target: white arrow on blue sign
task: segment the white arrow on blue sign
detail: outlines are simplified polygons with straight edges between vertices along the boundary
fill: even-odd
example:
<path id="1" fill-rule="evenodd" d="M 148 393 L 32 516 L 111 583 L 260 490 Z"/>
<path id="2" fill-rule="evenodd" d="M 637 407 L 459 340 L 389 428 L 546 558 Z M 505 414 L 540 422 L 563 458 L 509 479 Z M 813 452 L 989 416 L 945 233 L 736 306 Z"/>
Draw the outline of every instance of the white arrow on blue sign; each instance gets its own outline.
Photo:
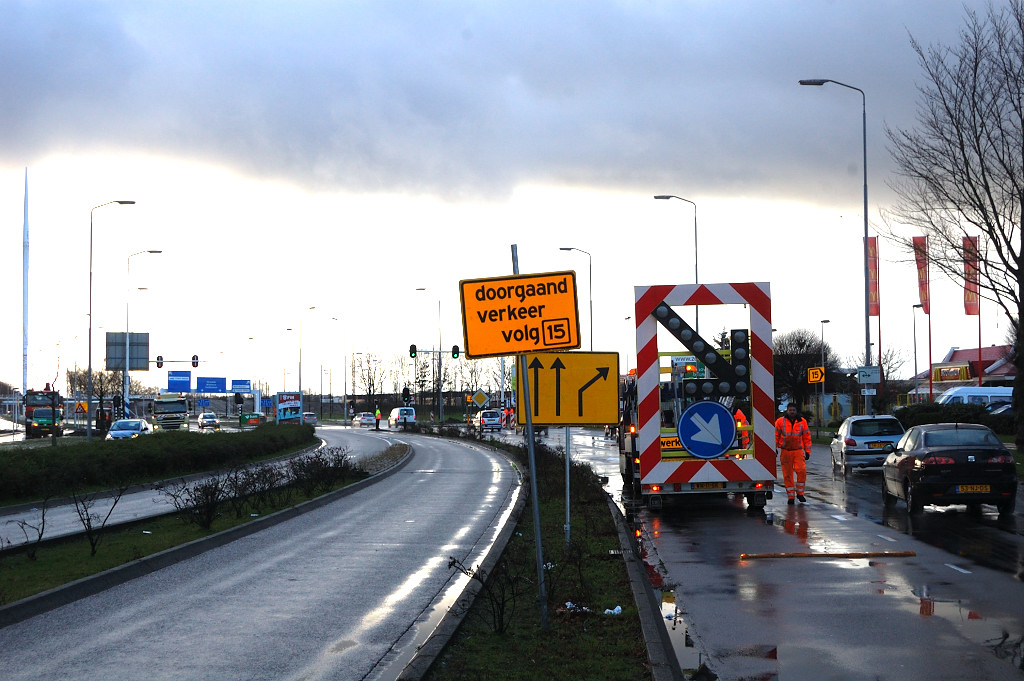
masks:
<path id="1" fill-rule="evenodd" d="M 685 449 L 695 456 L 702 459 L 711 459 L 718 458 L 730 448 L 735 439 L 737 431 L 735 422 L 729 410 L 719 402 L 709 400 L 694 403 L 684 411 L 677 424 L 677 433 L 681 443 Z"/>

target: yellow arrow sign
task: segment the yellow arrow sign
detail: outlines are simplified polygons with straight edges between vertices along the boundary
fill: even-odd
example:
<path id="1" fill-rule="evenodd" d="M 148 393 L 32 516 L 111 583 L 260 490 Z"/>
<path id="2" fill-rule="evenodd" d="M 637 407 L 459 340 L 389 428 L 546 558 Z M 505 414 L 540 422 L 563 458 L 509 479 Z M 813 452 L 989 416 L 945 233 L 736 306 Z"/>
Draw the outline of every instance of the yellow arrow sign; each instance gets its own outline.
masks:
<path id="1" fill-rule="evenodd" d="M 526 354 L 526 366 L 529 373 L 530 399 L 534 424 L 549 425 L 615 424 L 618 420 L 618 353 L 582 352 L 555 353 Z M 517 401 L 517 419 L 520 424 L 526 423 L 526 416 L 523 412 L 524 400 L 520 397 Z M 517 376 L 517 394 L 523 396 L 522 377 Z"/>
<path id="2" fill-rule="evenodd" d="M 510 355 L 555 350 L 566 350 L 580 347 L 580 342 L 575 280 L 575 271 L 525 275 L 503 278 L 464 280 L 460 282 L 465 349 L 466 357 L 473 358 Z"/>
<path id="3" fill-rule="evenodd" d="M 808 383 L 823 383 L 825 379 L 825 372 L 824 367 L 812 367 L 808 369 Z"/>

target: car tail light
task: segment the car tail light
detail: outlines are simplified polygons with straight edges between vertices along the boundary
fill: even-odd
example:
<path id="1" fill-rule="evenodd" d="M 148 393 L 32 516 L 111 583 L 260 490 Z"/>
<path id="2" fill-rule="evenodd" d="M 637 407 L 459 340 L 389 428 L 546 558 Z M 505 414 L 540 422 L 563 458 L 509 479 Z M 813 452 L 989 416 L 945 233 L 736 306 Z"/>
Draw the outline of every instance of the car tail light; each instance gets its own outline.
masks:
<path id="1" fill-rule="evenodd" d="M 851 438 L 847 438 L 844 440 L 844 444 L 848 447 L 856 447 L 857 443 L 855 439 Z"/>
<path id="2" fill-rule="evenodd" d="M 945 456 L 932 455 L 919 460 L 919 465 L 944 465 L 955 464 L 956 462 L 953 458 Z"/>
<path id="3" fill-rule="evenodd" d="M 1014 463 L 1014 458 L 1008 454 L 994 456 L 988 459 L 988 463 L 1005 464 L 1010 463 Z"/>

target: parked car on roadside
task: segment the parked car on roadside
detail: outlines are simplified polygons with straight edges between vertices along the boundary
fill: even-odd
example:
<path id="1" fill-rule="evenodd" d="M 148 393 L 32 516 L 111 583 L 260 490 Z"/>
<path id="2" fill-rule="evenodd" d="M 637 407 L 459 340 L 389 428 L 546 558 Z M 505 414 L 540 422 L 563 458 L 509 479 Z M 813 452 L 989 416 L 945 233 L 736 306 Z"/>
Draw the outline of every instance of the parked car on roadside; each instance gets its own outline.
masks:
<path id="1" fill-rule="evenodd" d="M 215 430 L 220 430 L 220 421 L 216 414 L 211 412 L 206 412 L 199 415 L 198 420 L 198 426 L 199 430 L 203 430 L 207 428 L 211 428 Z"/>
<path id="2" fill-rule="evenodd" d="M 146 420 L 142 419 L 119 419 L 112 424 L 109 429 L 105 438 L 106 440 L 131 439 L 144 435 L 152 434 L 152 428 Z"/>
<path id="3" fill-rule="evenodd" d="M 862 416 L 851 416 L 843 421 L 830 444 L 833 468 L 841 468 L 845 475 L 855 468 L 881 468 L 887 454 L 885 450 L 886 445 L 895 445 L 905 432 L 903 425 L 895 417 L 886 415 L 866 415 Z"/>
<path id="4" fill-rule="evenodd" d="M 881 487 L 885 504 L 890 507 L 897 498 L 905 500 L 909 514 L 920 513 L 927 504 L 941 505 L 966 504 L 969 509 L 978 509 L 982 503 L 994 504 L 1001 515 L 1011 514 L 1015 509 L 1017 486 L 1016 464 L 1013 456 L 992 430 L 982 424 L 942 423 L 912 426 L 888 454 L 884 463 Z"/>

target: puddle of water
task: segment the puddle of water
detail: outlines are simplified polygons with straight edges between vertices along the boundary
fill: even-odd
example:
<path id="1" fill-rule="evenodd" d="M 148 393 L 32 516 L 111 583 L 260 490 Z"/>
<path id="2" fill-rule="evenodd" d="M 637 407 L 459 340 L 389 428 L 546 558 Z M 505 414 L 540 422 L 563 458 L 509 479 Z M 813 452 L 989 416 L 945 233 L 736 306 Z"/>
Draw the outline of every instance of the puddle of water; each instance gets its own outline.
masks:
<path id="1" fill-rule="evenodd" d="M 675 657 L 684 673 L 689 674 L 697 670 L 705 659 L 705 655 L 699 646 L 695 636 L 691 636 L 691 626 L 685 613 L 681 611 L 676 600 L 674 591 L 661 591 L 661 613 L 666 626 Z"/>

